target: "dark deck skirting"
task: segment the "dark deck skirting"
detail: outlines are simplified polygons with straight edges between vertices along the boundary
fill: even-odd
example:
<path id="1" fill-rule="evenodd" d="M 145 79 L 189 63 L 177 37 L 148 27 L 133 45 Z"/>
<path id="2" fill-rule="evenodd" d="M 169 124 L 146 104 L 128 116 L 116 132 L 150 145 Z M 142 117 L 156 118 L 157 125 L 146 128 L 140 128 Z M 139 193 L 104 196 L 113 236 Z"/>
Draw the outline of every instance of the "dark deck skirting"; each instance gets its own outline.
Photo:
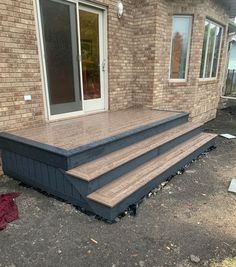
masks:
<path id="1" fill-rule="evenodd" d="M 60 198 L 65 200 L 72 204 L 80 206 L 84 208 L 89 209 L 87 202 L 81 195 L 72 182 L 68 178 L 63 170 L 54 167 L 44 163 L 40 162 L 34 160 L 12 152 L 4 150 L 2 154 L 3 165 L 3 169 L 4 173 L 26 184 L 39 189 Z"/>

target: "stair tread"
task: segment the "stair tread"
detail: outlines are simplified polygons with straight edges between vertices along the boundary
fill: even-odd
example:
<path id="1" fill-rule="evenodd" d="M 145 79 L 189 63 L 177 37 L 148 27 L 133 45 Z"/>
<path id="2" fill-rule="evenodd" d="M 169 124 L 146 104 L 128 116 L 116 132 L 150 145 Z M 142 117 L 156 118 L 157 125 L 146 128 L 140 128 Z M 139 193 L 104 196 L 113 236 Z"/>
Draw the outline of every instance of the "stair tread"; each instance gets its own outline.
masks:
<path id="1" fill-rule="evenodd" d="M 77 177 L 86 181 L 90 181 L 104 174 L 111 170 L 124 164 L 129 161 L 134 159 L 156 148 L 165 143 L 201 126 L 203 124 L 197 123 L 186 122 L 185 124 L 178 126 L 166 131 L 126 147 L 90 162 L 86 163 L 66 172 L 70 175 Z"/>
<path id="2" fill-rule="evenodd" d="M 206 133 L 201 133 L 196 136 L 190 140 L 186 141 L 165 153 L 142 165 L 130 172 L 124 175 L 87 196 L 87 198 L 94 201 L 102 204 L 109 207 L 113 207 L 130 195 L 135 192 L 149 182 L 172 166 L 180 161 L 185 158 L 196 150 L 216 137 L 218 135 Z"/>

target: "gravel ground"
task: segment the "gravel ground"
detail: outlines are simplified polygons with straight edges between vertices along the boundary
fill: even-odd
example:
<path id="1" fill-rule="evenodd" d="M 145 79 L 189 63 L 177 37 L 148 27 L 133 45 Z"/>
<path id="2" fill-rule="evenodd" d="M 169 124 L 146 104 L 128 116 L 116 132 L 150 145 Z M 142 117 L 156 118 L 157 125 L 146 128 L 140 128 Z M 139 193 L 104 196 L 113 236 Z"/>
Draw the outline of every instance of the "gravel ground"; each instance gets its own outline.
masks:
<path id="1" fill-rule="evenodd" d="M 115 224 L 109 224 L 82 213 L 74 207 L 70 205 L 44 195 L 30 188 L 20 186 L 18 182 L 6 176 L 0 176 L 0 192 L 5 193 L 15 191 L 23 193 L 16 200 L 20 214 L 20 219 L 8 225 L 7 229 L 0 233 L 0 266 L 77 266 L 81 267 L 86 266 L 116 267 L 121 266 L 175 266 L 179 267 L 188 266 L 236 266 L 236 195 L 226 191 L 232 178 L 236 178 L 236 141 L 217 137 L 217 148 L 196 161 L 181 175 L 176 176 L 159 192 L 142 203 L 135 217 L 128 215 Z M 236 108 L 219 111 L 217 119 L 205 125 L 206 130 L 218 133 L 226 133 L 236 134 Z"/>

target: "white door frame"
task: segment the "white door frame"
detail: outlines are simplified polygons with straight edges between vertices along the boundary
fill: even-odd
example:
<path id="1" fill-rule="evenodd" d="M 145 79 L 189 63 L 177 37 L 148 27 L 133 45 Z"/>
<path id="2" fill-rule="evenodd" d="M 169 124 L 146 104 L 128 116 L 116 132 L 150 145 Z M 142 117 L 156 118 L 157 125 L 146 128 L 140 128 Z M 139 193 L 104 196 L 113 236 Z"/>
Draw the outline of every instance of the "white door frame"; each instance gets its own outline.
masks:
<path id="1" fill-rule="evenodd" d="M 79 5 L 79 11 L 85 11 L 98 15 L 98 20 L 99 30 L 98 28 L 99 34 L 99 58 L 100 78 L 100 85 L 101 97 L 97 99 L 85 100 L 83 100 L 83 110 L 86 112 L 93 112 L 97 110 L 104 110 L 105 104 L 105 99 L 103 87 L 104 87 L 104 73 L 106 66 L 105 67 L 106 64 L 104 56 L 104 35 L 103 31 L 104 27 L 103 11 L 99 10 L 100 9 L 95 9 L 92 7 L 85 6 L 84 4 Z M 82 69 L 82 63 L 80 60 L 81 64 L 81 71 Z M 82 81 L 82 76 L 81 79 Z"/>
<path id="2" fill-rule="evenodd" d="M 105 66 L 104 71 L 100 70 L 101 80 L 101 95 L 103 95 L 104 101 L 104 108 L 99 110 L 89 110 L 88 107 L 86 108 L 85 102 L 83 94 L 82 69 L 82 63 L 80 59 L 80 72 L 79 77 L 81 81 L 81 85 L 80 90 L 81 90 L 82 106 L 82 110 L 73 112 L 66 113 L 55 115 L 51 115 L 50 110 L 49 94 L 47 76 L 43 37 L 39 0 L 34 0 L 34 6 L 36 22 L 36 27 L 38 43 L 40 63 L 41 78 L 42 80 L 43 93 L 45 112 L 46 119 L 50 121 L 67 118 L 94 113 L 103 112 L 108 110 L 108 57 L 107 34 L 107 8 L 103 6 L 82 0 L 63 0 L 66 1 L 71 2 L 76 4 L 77 18 L 77 25 L 78 33 L 77 31 L 78 41 L 78 47 L 80 58 L 81 59 L 80 33 L 79 16 L 79 9 L 86 9 L 87 6 L 89 10 L 93 8 L 96 13 L 96 10 L 100 12 L 102 20 L 99 24 L 99 29 L 103 26 L 103 30 L 99 30 L 102 35 L 103 33 L 103 37 L 101 35 L 100 42 L 103 38 L 103 40 L 102 44 L 100 43 L 100 50 L 103 50 L 103 59 L 106 63 Z"/>

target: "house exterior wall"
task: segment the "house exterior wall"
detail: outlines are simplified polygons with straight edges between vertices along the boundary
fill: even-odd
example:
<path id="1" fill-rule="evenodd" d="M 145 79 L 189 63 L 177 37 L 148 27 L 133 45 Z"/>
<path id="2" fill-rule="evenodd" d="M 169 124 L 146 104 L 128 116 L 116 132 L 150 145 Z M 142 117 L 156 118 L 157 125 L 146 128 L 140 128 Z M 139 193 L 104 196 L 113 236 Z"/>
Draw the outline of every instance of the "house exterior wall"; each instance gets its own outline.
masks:
<path id="1" fill-rule="evenodd" d="M 195 1 L 193 5 L 190 1 L 185 1 L 185 5 L 181 7 L 178 6 L 177 1 L 173 4 L 173 12 L 179 12 L 193 15 L 194 22 L 193 25 L 190 55 L 187 83 L 180 86 L 176 86 L 172 87 L 172 85 L 164 87 L 167 97 L 171 94 L 173 101 L 166 107 L 181 110 L 184 108 L 184 110 L 190 112 L 190 116 L 193 121 L 198 121 L 205 122 L 215 118 L 218 105 L 220 98 L 224 80 L 227 48 L 228 17 L 222 5 L 211 0 L 206 1 Z M 222 45 L 218 77 L 213 81 L 203 81 L 199 79 L 202 53 L 204 30 L 204 25 L 206 17 L 220 24 L 224 27 L 224 33 L 222 37 Z M 175 96 L 175 90 L 177 91 L 176 98 Z M 184 95 L 180 93 L 184 91 Z M 186 103 L 181 106 L 181 103 Z M 164 106 L 167 105 L 163 102 Z"/>
<path id="2" fill-rule="evenodd" d="M 212 119 L 216 116 L 216 112 L 219 101 L 224 80 L 227 48 L 227 34 L 228 16 L 223 6 L 217 2 L 211 0 L 199 1 L 183 0 L 185 1 L 169 0 L 159 0 L 157 4 L 153 0 L 152 14 L 156 12 L 155 23 L 155 38 L 150 40 L 155 46 L 149 56 L 154 58 L 152 62 L 154 71 L 153 74 L 153 80 L 150 80 L 150 86 L 154 87 L 149 91 L 148 95 L 149 103 L 140 93 L 140 100 L 144 106 L 165 110 L 177 110 L 190 112 L 190 118 L 194 121 L 199 121 L 204 122 Z M 171 82 L 169 79 L 169 73 L 172 29 L 172 19 L 173 15 L 181 15 L 192 15 L 193 19 L 192 32 L 190 48 L 190 53 L 187 78 L 186 82 Z M 200 75 L 200 69 L 202 53 L 205 19 L 208 18 L 220 24 L 224 27 L 223 41 L 222 45 L 219 71 L 217 79 L 210 81 L 203 81 L 199 79 Z M 142 63 L 145 67 L 149 65 L 149 57 Z M 148 45 L 145 40 L 146 46 Z"/>
<path id="3" fill-rule="evenodd" d="M 39 62 L 34 15 L 33 5 L 31 0 L 24 0 L 18 1 L 14 0 L 0 1 L 0 130 L 25 127 L 42 122 L 44 119 L 44 112 L 42 92 L 42 87 Z M 32 96 L 32 101 L 26 102 L 24 100 L 24 95 L 30 95 Z"/>
<path id="4" fill-rule="evenodd" d="M 180 1 L 174 0 L 128 0 L 124 1 L 125 11 L 124 15 L 121 19 L 117 19 L 116 10 L 117 0 L 98 0 L 97 3 L 107 6 L 108 14 L 108 69 L 109 109 L 114 110 L 123 109 L 133 106 L 142 106 L 159 109 L 189 111 L 192 119 L 198 121 L 206 121 L 214 118 L 221 91 L 224 71 L 220 71 L 217 80 L 204 82 L 199 81 L 199 76 L 203 39 L 204 23 L 206 16 L 225 26 L 224 41 L 226 37 L 228 17 L 224 8 L 214 0 L 184 0 Z M 0 130 L 7 130 L 32 126 L 45 122 L 46 118 L 43 96 L 43 84 L 41 78 L 35 13 L 33 0 L 7 0 L 0 2 Z M 168 78 L 169 72 L 171 41 L 172 18 L 173 14 L 182 14 L 193 15 L 193 24 L 189 66 L 187 82 L 182 83 L 171 83 Z M 223 44 L 221 53 L 220 70 L 224 69 L 227 47 Z M 29 94 L 33 97 L 31 101 L 24 101 L 24 96 Z"/>
<path id="5" fill-rule="evenodd" d="M 142 106 L 153 107 L 153 96 L 154 80 L 155 64 L 158 62 L 155 62 L 156 47 L 155 42 L 158 37 L 158 33 L 156 29 L 156 22 L 158 13 L 157 9 L 159 5 L 158 1 L 152 0 L 144 0 L 142 1 L 133 1 L 134 5 L 133 14 L 133 31 L 134 36 L 133 41 L 134 52 L 133 53 L 133 77 L 134 81 L 133 96 L 133 104 L 137 106 Z"/>

